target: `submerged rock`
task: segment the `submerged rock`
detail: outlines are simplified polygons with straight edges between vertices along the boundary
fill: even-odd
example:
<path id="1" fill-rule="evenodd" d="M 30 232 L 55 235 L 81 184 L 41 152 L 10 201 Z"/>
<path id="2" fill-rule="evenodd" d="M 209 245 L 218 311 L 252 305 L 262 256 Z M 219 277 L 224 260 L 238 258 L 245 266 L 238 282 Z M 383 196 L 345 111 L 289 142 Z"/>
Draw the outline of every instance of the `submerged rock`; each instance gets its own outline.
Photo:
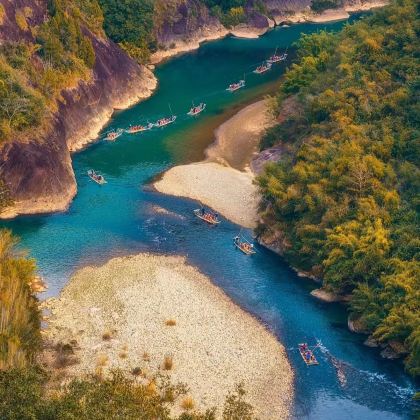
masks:
<path id="1" fill-rule="evenodd" d="M 314 297 L 324 302 L 330 303 L 337 302 L 342 302 L 344 298 L 340 295 L 333 293 L 322 288 L 312 290 L 310 294 Z"/>
<path id="2" fill-rule="evenodd" d="M 370 333 L 364 325 L 360 319 L 351 319 L 351 317 L 349 317 L 348 320 L 348 327 L 351 332 L 363 334 L 368 334 Z"/>
<path id="3" fill-rule="evenodd" d="M 379 347 L 379 343 L 374 339 L 373 340 L 372 336 L 369 336 L 364 342 L 363 344 L 369 347 L 374 348 L 375 348 Z"/>

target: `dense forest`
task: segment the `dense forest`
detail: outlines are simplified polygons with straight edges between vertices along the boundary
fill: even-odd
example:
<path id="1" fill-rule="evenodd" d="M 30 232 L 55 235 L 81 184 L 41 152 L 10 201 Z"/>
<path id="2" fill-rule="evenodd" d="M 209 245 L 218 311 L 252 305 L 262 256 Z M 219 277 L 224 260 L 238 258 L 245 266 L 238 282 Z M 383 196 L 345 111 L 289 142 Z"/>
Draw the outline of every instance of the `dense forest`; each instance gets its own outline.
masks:
<path id="1" fill-rule="evenodd" d="M 91 40 L 82 30 L 84 26 L 93 32 L 102 34 L 102 16 L 95 0 L 84 1 L 50 0 L 48 10 L 48 19 L 38 26 L 30 26 L 29 23 L 34 11 L 28 7 L 16 10 L 15 18 L 17 25 L 24 33 L 28 33 L 27 38 L 0 43 L 0 140 L 11 138 L 18 133 L 23 137 L 26 130 L 41 129 L 50 123 L 51 113 L 56 110 L 57 101 L 63 88 L 75 87 L 80 80 L 89 80 L 95 60 L 95 55 Z"/>
<path id="2" fill-rule="evenodd" d="M 420 84 L 420 34 L 419 3 L 413 0 L 399 0 L 388 7 L 382 9 L 335 34 L 324 32 L 303 36 L 299 42 L 297 62 L 289 68 L 277 97 L 277 108 L 281 122 L 267 133 L 262 142 L 262 148 L 274 146 L 283 150 L 283 159 L 277 163 L 268 165 L 258 181 L 263 197 L 261 208 L 262 223 L 258 230 L 262 238 L 275 234 L 285 256 L 292 264 L 323 279 L 323 288 L 340 295 L 351 295 L 350 316 L 359 330 L 369 333 L 376 342 L 388 344 L 394 352 L 404 355 L 406 368 L 414 376 L 420 375 L 420 238 L 419 230 L 420 190 L 420 104 L 419 100 Z"/>

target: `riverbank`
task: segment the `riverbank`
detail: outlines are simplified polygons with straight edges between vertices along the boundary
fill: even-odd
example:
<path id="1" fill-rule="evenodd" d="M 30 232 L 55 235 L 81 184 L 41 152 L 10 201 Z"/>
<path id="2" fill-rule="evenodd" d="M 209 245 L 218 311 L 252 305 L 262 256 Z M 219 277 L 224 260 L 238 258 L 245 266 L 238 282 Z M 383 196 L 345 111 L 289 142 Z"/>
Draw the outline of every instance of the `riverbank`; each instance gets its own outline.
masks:
<path id="1" fill-rule="evenodd" d="M 158 80 L 151 70 L 144 66 L 142 66 L 141 78 L 130 83 L 125 92 L 119 95 L 112 96 L 112 103 L 107 107 L 97 111 L 92 117 L 88 125 L 80 130 L 76 135 L 67 139 L 68 148 L 71 153 L 74 153 L 84 149 L 92 143 L 98 140 L 98 136 L 103 129 L 110 121 L 115 111 L 125 110 L 147 99 L 153 95 L 158 85 Z"/>
<path id="2" fill-rule="evenodd" d="M 119 85 L 109 72 L 104 76 L 88 83 L 80 82 L 77 88 L 62 91 L 63 101 L 59 105 L 55 122 L 48 132 L 43 134 L 41 139 L 26 141 L 17 140 L 3 144 L 0 150 L 0 162 L 2 162 L 0 174 L 6 181 L 14 202 L 0 212 L 0 219 L 11 219 L 21 215 L 43 214 L 66 211 L 77 193 L 77 186 L 72 163 L 72 154 L 85 148 L 97 140 L 100 132 L 109 121 L 116 109 L 126 109 L 150 97 L 157 87 L 157 79 L 149 69 L 133 64 L 134 68 L 124 75 L 124 84 Z M 113 92 L 108 96 L 100 93 L 103 84 Z M 103 73 L 105 64 L 101 63 L 97 70 L 98 75 Z M 132 60 L 125 56 L 121 50 L 116 51 L 132 64 Z M 91 101 L 95 101 L 93 107 Z"/>
<path id="3" fill-rule="evenodd" d="M 222 24 L 207 26 L 203 27 L 193 35 L 186 39 L 182 38 L 173 39 L 171 43 L 167 48 L 159 50 L 152 54 L 150 62 L 152 66 L 156 65 L 175 56 L 198 49 L 202 43 L 217 40 L 229 36 L 233 36 L 239 38 L 255 39 L 265 34 L 270 30 L 278 26 L 308 22 L 311 23 L 325 23 L 348 19 L 351 13 L 363 12 L 388 5 L 389 1 L 378 0 L 365 3 L 360 2 L 340 8 L 334 9 L 327 9 L 320 13 L 315 13 L 309 8 L 292 13 L 288 11 L 284 13 L 274 13 L 270 11 L 271 18 L 266 17 L 267 22 L 267 26 L 263 27 L 257 27 L 252 25 L 242 24 L 236 26 L 230 29 L 225 28 Z"/>
<path id="4" fill-rule="evenodd" d="M 215 133 L 216 140 L 206 151 L 207 158 L 203 162 L 177 166 L 170 169 L 154 184 L 155 189 L 162 193 L 194 199 L 213 209 L 235 223 L 248 228 L 256 227 L 258 218 L 257 209 L 259 200 L 257 188 L 253 183 L 254 175 L 248 167 L 249 163 L 256 152 L 263 132 L 274 122 L 274 117 L 267 111 L 268 100 L 263 100 L 246 107 L 219 127 Z"/>
<path id="5" fill-rule="evenodd" d="M 365 12 L 377 8 L 383 7 L 389 4 L 389 1 L 378 0 L 376 1 L 370 1 L 365 3 L 361 2 L 356 2 L 350 5 L 350 4 L 340 8 L 323 10 L 321 13 L 316 13 L 309 8 L 304 10 L 298 11 L 293 14 L 288 13 L 286 14 L 280 14 L 273 17 L 273 18 L 277 27 L 286 24 L 294 24 L 307 22 L 312 23 L 325 23 L 348 19 L 351 13 Z"/>
<path id="6" fill-rule="evenodd" d="M 255 407 L 257 416 L 266 419 L 276 419 L 287 418 L 293 395 L 293 374 L 283 346 L 255 319 L 236 305 L 205 276 L 192 266 L 187 265 L 184 258 L 141 254 L 140 255 L 113 259 L 100 267 L 87 267 L 77 272 L 63 290 L 59 298 L 49 300 L 47 305 L 51 311 L 51 316 L 44 334 L 52 349 L 71 342 L 74 363 L 70 363 L 65 369 L 67 378 L 100 371 L 105 375 L 111 368 L 119 368 L 127 372 L 139 367 L 145 381 L 150 381 L 157 372 L 168 373 L 173 383 L 181 382 L 186 383 L 197 408 L 221 407 L 228 391 L 233 389 L 237 383 L 243 383 L 247 392 L 247 400 Z M 171 361 L 172 366 L 164 368 L 165 359 Z"/>

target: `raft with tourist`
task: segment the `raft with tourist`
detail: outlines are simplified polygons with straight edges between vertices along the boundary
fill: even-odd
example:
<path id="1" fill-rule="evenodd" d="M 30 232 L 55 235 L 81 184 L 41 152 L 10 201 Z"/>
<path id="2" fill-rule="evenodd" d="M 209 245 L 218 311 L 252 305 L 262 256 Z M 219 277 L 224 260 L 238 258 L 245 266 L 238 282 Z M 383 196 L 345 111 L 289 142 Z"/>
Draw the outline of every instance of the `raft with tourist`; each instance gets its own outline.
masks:
<path id="1" fill-rule="evenodd" d="M 205 110 L 206 106 L 206 104 L 205 103 L 201 103 L 197 106 L 194 106 L 194 102 L 193 105 L 189 112 L 188 111 L 187 115 L 192 116 L 196 116 L 198 115 Z"/>
<path id="2" fill-rule="evenodd" d="M 302 343 L 298 345 L 299 351 L 303 359 L 307 366 L 318 365 L 319 363 L 315 357 L 313 350 L 311 350 L 307 343 Z"/>
<path id="3" fill-rule="evenodd" d="M 267 61 L 267 63 L 272 64 L 274 64 L 286 60 L 288 55 L 287 52 L 287 48 L 285 52 L 286 53 L 280 54 L 282 55 L 277 55 L 277 47 L 275 51 L 275 52 Z"/>
<path id="4" fill-rule="evenodd" d="M 175 122 L 177 117 L 174 115 L 170 116 L 172 117 L 165 117 L 158 120 L 154 125 L 154 126 L 160 128 L 158 127 L 163 127 Z"/>
<path id="5" fill-rule="evenodd" d="M 92 169 L 91 169 L 87 171 L 88 176 L 95 182 L 100 185 L 107 183 L 104 177 L 101 175 L 97 173 Z"/>
<path id="6" fill-rule="evenodd" d="M 202 208 L 194 210 L 194 214 L 200 219 L 212 225 L 216 225 L 221 223 L 220 218 L 219 220 L 218 214 L 210 211 L 206 211 L 203 206 Z"/>
<path id="7" fill-rule="evenodd" d="M 108 132 L 105 138 L 106 141 L 114 141 L 124 133 L 124 130 L 122 129 L 116 129 L 118 130 Z"/>
<path id="8" fill-rule="evenodd" d="M 236 83 L 230 84 L 226 90 L 232 93 L 244 87 L 245 87 L 245 80 L 243 79 Z"/>
<path id="9" fill-rule="evenodd" d="M 258 74 L 262 74 L 270 70 L 272 66 L 272 64 L 267 61 L 263 64 L 257 67 L 253 72 L 253 73 Z"/>
<path id="10" fill-rule="evenodd" d="M 234 246 L 247 255 L 252 255 L 256 253 L 255 248 L 254 250 L 254 245 L 245 239 L 240 239 L 242 238 L 238 235 L 233 238 L 234 244 Z"/>
<path id="11" fill-rule="evenodd" d="M 130 126 L 128 129 L 124 130 L 129 134 L 134 134 L 140 132 L 146 131 L 151 129 L 152 127 L 153 129 L 153 124 L 151 123 L 146 124 L 148 125 L 138 125 Z"/>

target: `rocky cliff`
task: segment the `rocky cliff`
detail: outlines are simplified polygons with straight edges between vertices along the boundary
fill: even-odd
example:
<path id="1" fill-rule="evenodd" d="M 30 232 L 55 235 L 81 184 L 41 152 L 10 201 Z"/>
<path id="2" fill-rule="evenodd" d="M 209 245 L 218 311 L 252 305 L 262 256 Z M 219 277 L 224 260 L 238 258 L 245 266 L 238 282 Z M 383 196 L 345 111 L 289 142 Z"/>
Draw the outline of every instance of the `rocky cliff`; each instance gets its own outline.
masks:
<path id="1" fill-rule="evenodd" d="M 124 108 L 150 95 L 156 85 L 156 81 L 152 73 L 129 58 L 116 44 L 83 28 L 84 33 L 91 39 L 96 58 L 89 81 L 80 81 L 76 87 L 62 92 L 57 109 L 48 128 L 42 132 L 36 130 L 34 134 L 3 143 L 0 148 L 0 176 L 8 187 L 14 202 L 13 206 L 2 212 L 1 217 L 13 217 L 19 214 L 30 214 L 64 210 L 75 194 L 77 189 L 71 162 L 71 152 L 77 150 L 96 137 L 97 133 L 109 118 L 115 108 Z M 0 0 L 4 13 L 0 27 L 0 43 L 21 40 L 34 41 L 31 31 L 21 29 L 16 22 L 16 10 L 28 7 L 33 11 L 28 19 L 31 27 L 39 26 L 47 17 L 47 0 Z"/>

